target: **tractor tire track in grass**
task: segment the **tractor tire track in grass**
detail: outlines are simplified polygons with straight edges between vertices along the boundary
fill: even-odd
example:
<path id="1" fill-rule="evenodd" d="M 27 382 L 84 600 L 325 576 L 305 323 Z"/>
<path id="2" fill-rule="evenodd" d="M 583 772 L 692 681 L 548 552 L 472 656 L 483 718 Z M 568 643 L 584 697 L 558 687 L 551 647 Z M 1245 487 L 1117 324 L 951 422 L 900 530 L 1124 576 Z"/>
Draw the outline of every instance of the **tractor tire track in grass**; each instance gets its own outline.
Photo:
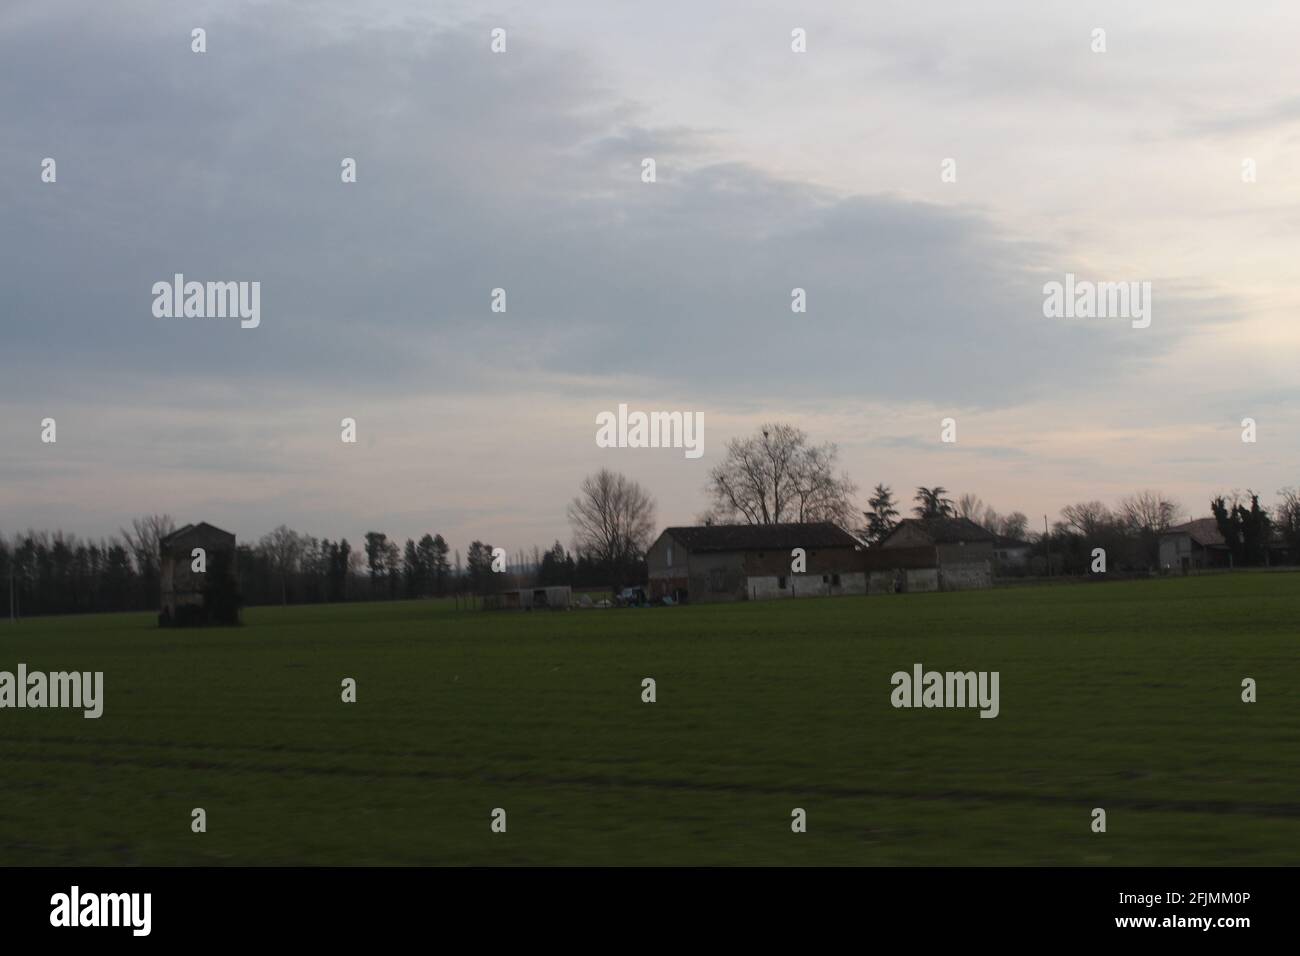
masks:
<path id="1" fill-rule="evenodd" d="M 363 779 L 427 780 L 431 781 L 603 789 L 637 789 L 678 792 L 733 793 L 751 796 L 813 796 L 832 799 L 880 799 L 1047 806 L 1098 805 L 1102 798 L 1080 794 L 1043 794 L 963 788 L 945 788 L 934 791 L 902 788 L 840 787 L 812 784 L 796 788 L 749 783 L 696 781 L 684 779 L 582 774 L 494 773 L 458 773 L 426 769 L 397 769 L 373 766 L 274 764 L 253 764 L 205 759 L 182 759 L 42 753 L 11 754 L 5 762 L 11 769 L 19 760 L 39 764 L 74 764 L 96 766 L 210 772 L 339 777 Z M 1112 796 L 1103 801 L 1107 807 L 1141 811 L 1290 818 L 1300 818 L 1300 803 L 1259 803 L 1225 800 L 1116 799 Z M 407 751 L 388 754 L 395 758 L 408 758 L 419 754 Z M 250 747 L 245 749 L 276 750 L 271 747 Z M 169 746 L 198 749 L 188 745 L 173 744 Z"/>

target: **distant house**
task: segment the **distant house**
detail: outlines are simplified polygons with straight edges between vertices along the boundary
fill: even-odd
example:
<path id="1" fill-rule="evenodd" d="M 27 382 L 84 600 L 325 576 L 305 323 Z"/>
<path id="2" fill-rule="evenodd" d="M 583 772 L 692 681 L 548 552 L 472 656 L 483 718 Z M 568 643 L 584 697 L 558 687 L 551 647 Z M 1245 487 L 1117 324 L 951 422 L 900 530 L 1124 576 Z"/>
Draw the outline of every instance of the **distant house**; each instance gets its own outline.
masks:
<path id="1" fill-rule="evenodd" d="M 954 590 L 991 587 L 996 536 L 967 518 L 946 517 L 926 519 L 903 519 L 881 544 L 866 555 L 870 593 Z"/>
<path id="2" fill-rule="evenodd" d="M 862 542 L 832 523 L 788 523 L 761 525 L 722 525 L 667 528 L 647 552 L 650 596 L 653 601 L 670 596 L 674 601 L 700 603 L 866 593 Z M 801 572 L 792 571 L 793 551 L 803 549 L 806 568 Z"/>
<path id="3" fill-rule="evenodd" d="M 160 626 L 194 626 L 208 624 L 239 624 L 239 604 L 235 562 L 236 550 L 235 535 L 206 523 L 185 525 L 160 540 Z"/>
<path id="4" fill-rule="evenodd" d="M 1232 562 L 1230 549 L 1218 528 L 1216 518 L 1210 517 L 1195 520 L 1170 528 L 1159 536 L 1159 566 L 1165 570 L 1185 573 L 1191 570 L 1230 567 Z"/>

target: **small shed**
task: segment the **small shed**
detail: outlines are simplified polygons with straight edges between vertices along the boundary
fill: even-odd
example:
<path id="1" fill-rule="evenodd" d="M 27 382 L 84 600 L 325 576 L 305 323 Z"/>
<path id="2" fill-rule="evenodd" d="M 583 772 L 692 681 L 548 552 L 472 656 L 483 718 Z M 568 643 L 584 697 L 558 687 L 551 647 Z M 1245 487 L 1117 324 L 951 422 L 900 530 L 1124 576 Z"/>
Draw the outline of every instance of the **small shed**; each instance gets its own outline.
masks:
<path id="1" fill-rule="evenodd" d="M 240 623 L 238 590 L 236 575 L 236 535 L 204 522 L 185 525 L 160 540 L 160 603 L 159 626 L 164 627 L 215 625 L 232 625 Z"/>
<path id="2" fill-rule="evenodd" d="M 491 610 L 563 610 L 568 608 L 572 601 L 572 590 L 569 585 L 511 589 L 484 596 L 484 609 Z"/>

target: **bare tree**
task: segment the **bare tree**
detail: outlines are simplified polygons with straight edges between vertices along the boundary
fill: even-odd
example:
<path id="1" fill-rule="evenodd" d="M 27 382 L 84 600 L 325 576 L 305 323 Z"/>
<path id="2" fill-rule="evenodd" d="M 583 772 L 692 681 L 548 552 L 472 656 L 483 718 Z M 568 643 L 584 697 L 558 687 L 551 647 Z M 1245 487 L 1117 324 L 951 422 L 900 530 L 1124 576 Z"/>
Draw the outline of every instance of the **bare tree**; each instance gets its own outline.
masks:
<path id="1" fill-rule="evenodd" d="M 138 574 L 147 579 L 156 579 L 159 573 L 160 563 L 160 541 L 175 530 L 173 519 L 167 514 L 154 514 L 132 520 L 132 530 L 119 529 L 135 560 Z"/>
<path id="2" fill-rule="evenodd" d="M 793 491 L 794 514 L 796 522 L 831 521 L 844 528 L 854 519 L 855 513 L 851 500 L 858 488 L 844 473 L 836 477 L 835 468 L 838 451 L 834 444 L 825 444 L 818 447 L 809 447 L 805 454 L 795 459 Z"/>
<path id="3" fill-rule="evenodd" d="M 367 569 L 367 563 L 366 556 L 363 550 L 358 549 L 348 551 L 346 557 L 347 562 L 344 582 L 347 592 L 355 595 L 356 589 L 348 582 L 359 580 L 365 576 Z"/>
<path id="4" fill-rule="evenodd" d="M 1144 490 L 1120 500 L 1117 514 L 1121 523 L 1135 539 L 1135 558 L 1138 563 L 1149 568 L 1159 566 L 1159 534 L 1172 526 L 1178 519 L 1181 509 L 1174 501 L 1165 498 L 1159 491 Z"/>
<path id="5" fill-rule="evenodd" d="M 856 515 L 850 500 L 858 489 L 846 475 L 834 473 L 839 450 L 832 442 L 814 447 L 803 430 L 788 424 L 770 424 L 762 427 L 758 435 L 729 441 L 725 460 L 711 471 L 707 490 L 713 500 L 711 512 L 716 520 L 759 524 L 829 521 L 846 527 Z"/>
<path id="6" fill-rule="evenodd" d="M 978 516 L 974 518 L 981 526 L 995 534 L 1002 534 L 1011 537 L 1004 529 L 1011 523 L 1013 523 L 1018 512 L 1004 517 L 995 508 L 986 505 Z"/>
<path id="7" fill-rule="evenodd" d="M 1120 500 L 1119 514 L 1127 525 L 1134 530 L 1155 533 L 1165 531 L 1177 521 L 1181 510 L 1177 503 L 1165 498 L 1159 491 L 1144 490 Z"/>
<path id="8" fill-rule="evenodd" d="M 260 539 L 258 549 L 263 552 L 272 568 L 280 579 L 282 594 L 282 603 L 287 605 L 287 577 L 297 570 L 304 548 L 304 540 L 302 536 L 282 524 Z"/>
<path id="9" fill-rule="evenodd" d="M 989 527 L 994 533 L 1017 540 L 1023 540 L 1028 533 L 1029 519 L 1024 513 L 1017 511 L 1003 517 L 997 522 L 996 527 Z"/>
<path id="10" fill-rule="evenodd" d="M 1089 539 L 1095 538 L 1099 533 L 1114 523 L 1115 518 L 1104 503 L 1095 501 L 1081 502 L 1061 508 L 1061 516 L 1066 527 Z"/>
<path id="11" fill-rule="evenodd" d="M 984 502 L 976 495 L 968 493 L 960 496 L 953 508 L 956 515 L 970 519 L 994 535 L 1021 540 L 1028 533 L 1028 519 L 1022 512 L 1012 512 L 1006 515 L 1001 514 L 996 508 Z M 918 502 L 928 507 L 929 501 L 921 501 L 918 496 Z M 934 489 L 942 493 L 944 489 Z"/>
<path id="12" fill-rule="evenodd" d="M 575 549 L 608 569 L 616 587 L 633 564 L 644 555 L 654 529 L 655 503 L 648 493 L 636 482 L 619 473 L 602 469 L 584 479 L 579 494 L 568 507 L 568 518 L 573 528 Z"/>
<path id="13" fill-rule="evenodd" d="M 1273 518 L 1275 526 L 1279 528 L 1292 552 L 1300 552 L 1300 491 L 1290 486 L 1277 491 L 1280 501 L 1275 505 Z"/>

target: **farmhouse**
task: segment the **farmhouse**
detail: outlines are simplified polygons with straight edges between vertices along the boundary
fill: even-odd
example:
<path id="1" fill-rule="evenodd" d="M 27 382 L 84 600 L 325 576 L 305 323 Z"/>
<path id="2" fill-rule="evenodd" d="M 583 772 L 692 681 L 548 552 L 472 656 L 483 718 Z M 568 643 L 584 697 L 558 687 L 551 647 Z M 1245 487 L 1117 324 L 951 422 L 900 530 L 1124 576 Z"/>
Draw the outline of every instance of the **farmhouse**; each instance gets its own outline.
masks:
<path id="1" fill-rule="evenodd" d="M 188 524 L 160 540 L 160 626 L 194 626 L 206 624 L 239 624 L 238 600 L 235 573 L 236 540 L 234 535 L 204 522 Z"/>
<path id="2" fill-rule="evenodd" d="M 879 593 L 954 590 L 991 587 L 995 536 L 968 518 L 945 517 L 939 518 L 902 520 L 881 546 L 866 553 L 866 567 L 869 577 L 869 593 Z"/>
<path id="3" fill-rule="evenodd" d="M 788 523 L 761 525 L 721 525 L 667 528 L 647 552 L 650 595 L 652 601 L 671 596 L 675 601 L 716 602 L 866 593 L 862 543 L 833 523 Z M 802 548 L 802 564 L 794 551 Z"/>
<path id="4" fill-rule="evenodd" d="M 1230 567 L 1231 561 L 1231 552 L 1217 525 L 1216 519 L 1211 517 L 1198 519 L 1171 528 L 1161 534 L 1159 540 L 1159 564 L 1162 569 L 1184 572 L 1197 569 Z"/>

